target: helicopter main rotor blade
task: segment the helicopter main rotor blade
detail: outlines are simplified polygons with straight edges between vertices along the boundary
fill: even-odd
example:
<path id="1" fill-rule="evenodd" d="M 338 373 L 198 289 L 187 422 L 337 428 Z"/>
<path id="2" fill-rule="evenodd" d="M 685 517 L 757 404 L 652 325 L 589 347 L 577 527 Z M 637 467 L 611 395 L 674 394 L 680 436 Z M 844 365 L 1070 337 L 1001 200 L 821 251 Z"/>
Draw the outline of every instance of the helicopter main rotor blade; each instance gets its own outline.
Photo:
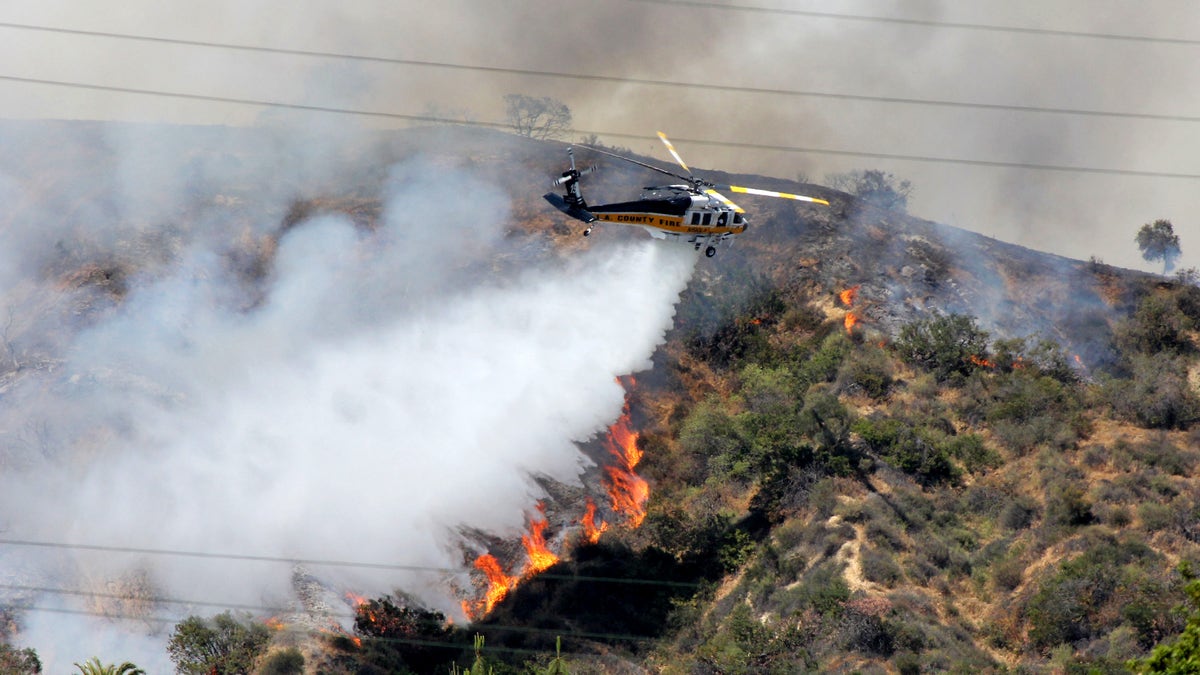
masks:
<path id="1" fill-rule="evenodd" d="M 665 145 L 669 152 L 675 160 L 692 178 L 694 181 L 694 174 L 690 168 L 686 164 L 676 150 L 673 145 L 664 133 L 658 130 L 657 134 Z"/>
<path id="2" fill-rule="evenodd" d="M 642 167 L 651 170 L 686 181 L 689 183 L 694 183 L 693 177 L 686 177 L 670 171 L 618 154 L 606 151 L 589 145 L 585 146 L 588 150 L 619 159 Z"/>
<path id="3" fill-rule="evenodd" d="M 745 213 L 745 210 L 714 189 L 710 188 L 705 190 L 704 189 L 704 194 L 710 195 L 718 200 L 738 213 Z"/>
<path id="4" fill-rule="evenodd" d="M 740 186 L 728 185 L 719 185 L 720 188 L 730 190 L 731 192 L 773 197 L 788 199 L 819 204 L 828 206 L 829 202 L 823 199 L 800 195 Z"/>

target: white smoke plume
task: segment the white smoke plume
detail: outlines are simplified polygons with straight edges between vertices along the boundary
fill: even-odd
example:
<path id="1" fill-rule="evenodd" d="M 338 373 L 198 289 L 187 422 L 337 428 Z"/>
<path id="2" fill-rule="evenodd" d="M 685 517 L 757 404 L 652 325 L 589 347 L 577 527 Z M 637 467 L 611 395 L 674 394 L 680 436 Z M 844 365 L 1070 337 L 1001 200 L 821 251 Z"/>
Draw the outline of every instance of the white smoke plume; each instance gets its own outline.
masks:
<path id="1" fill-rule="evenodd" d="M 7 433 L 0 473 L 0 534 L 4 539 L 200 553 L 208 557 L 0 545 L 0 569 L 14 586 L 109 592 L 133 577 L 170 602 L 154 607 L 152 617 L 215 614 L 221 607 L 282 607 L 293 601 L 292 565 L 252 557 L 458 569 L 458 583 L 468 579 L 457 528 L 464 526 L 515 536 L 541 491 L 531 475 L 576 483 L 589 462 L 574 445 L 604 429 L 620 412 L 624 392 L 614 377 L 649 367 L 649 357 L 671 324 L 675 303 L 692 273 L 694 251 L 647 240 L 597 246 L 568 260 L 533 261 L 520 274 L 493 274 L 489 260 L 504 247 L 509 195 L 473 173 L 412 158 L 393 167 L 384 188 L 386 204 L 379 229 L 367 232 L 340 215 L 315 216 L 281 237 L 264 297 L 249 309 L 216 236 L 186 237 L 170 265 L 131 279 L 124 300 L 103 318 L 64 341 L 65 360 L 51 378 L 18 379 L 7 393 L 5 419 L 38 420 L 37 439 Z M 23 613 L 18 645 L 35 647 L 53 673 L 96 655 L 107 663 L 131 659 L 154 672 L 167 669 L 164 647 L 171 624 L 115 623 L 89 615 L 102 600 L 16 588 L 0 591 L 35 608 Z M 374 598 L 399 588 L 454 616 L 459 605 L 445 573 L 312 564 L 310 571 L 328 585 Z M 160 202 L 161 191 L 114 195 L 121 214 L 142 212 Z M 32 245 L 27 257 L 49 256 Z"/>

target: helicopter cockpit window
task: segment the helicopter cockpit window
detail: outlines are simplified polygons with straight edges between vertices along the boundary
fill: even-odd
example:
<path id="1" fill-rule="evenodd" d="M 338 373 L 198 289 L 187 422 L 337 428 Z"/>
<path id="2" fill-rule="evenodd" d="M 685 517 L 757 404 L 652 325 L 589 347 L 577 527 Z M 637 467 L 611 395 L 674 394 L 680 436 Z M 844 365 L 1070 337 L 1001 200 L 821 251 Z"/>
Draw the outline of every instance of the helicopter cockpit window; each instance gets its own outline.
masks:
<path id="1" fill-rule="evenodd" d="M 692 214 L 690 223 L 693 225 L 699 225 L 700 221 L 701 214 L 698 212 L 693 212 Z"/>
<path id="2" fill-rule="evenodd" d="M 734 216 L 734 222 L 735 224 L 739 224 L 743 221 L 743 217 L 741 213 L 735 213 Z"/>
<path id="3" fill-rule="evenodd" d="M 710 225 L 712 213 L 704 213 L 702 223 L 704 225 Z"/>
<path id="4" fill-rule="evenodd" d="M 717 224 L 722 226 L 726 224 L 727 220 L 727 213 L 722 213 L 718 215 Z"/>

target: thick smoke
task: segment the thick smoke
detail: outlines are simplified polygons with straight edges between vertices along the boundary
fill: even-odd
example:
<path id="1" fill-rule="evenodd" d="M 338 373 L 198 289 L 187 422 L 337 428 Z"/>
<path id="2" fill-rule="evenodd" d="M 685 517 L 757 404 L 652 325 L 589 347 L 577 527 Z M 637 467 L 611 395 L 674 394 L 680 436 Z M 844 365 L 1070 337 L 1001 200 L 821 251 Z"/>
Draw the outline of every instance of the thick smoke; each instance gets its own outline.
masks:
<path id="1" fill-rule="evenodd" d="M 309 572 L 329 587 L 374 597 L 400 587 L 438 610 L 458 614 L 454 585 L 468 586 L 460 526 L 514 537 L 541 491 L 533 475 L 576 483 L 589 462 L 575 446 L 605 428 L 619 414 L 624 392 L 614 377 L 643 369 L 666 331 L 695 260 L 692 250 L 644 240 L 598 247 L 565 261 L 527 261 L 524 273 L 493 274 L 490 261 L 505 245 L 508 195 L 471 172 L 412 158 L 393 167 L 384 185 L 386 204 L 378 230 L 365 231 L 339 215 L 314 216 L 282 234 L 262 297 L 251 300 L 229 264 L 228 243 L 203 236 L 186 237 L 170 263 L 129 280 L 124 300 L 80 333 L 60 324 L 63 361 L 51 377 L 18 378 L 7 393 L 5 419 L 37 421 L 37 436 L 8 434 L 0 490 L 0 525 L 6 539 L 201 553 L 210 557 L 11 547 L 0 549 L 0 566 L 17 586 L 64 588 L 121 595 L 131 587 L 168 602 L 150 605 L 150 618 L 215 613 L 221 607 L 286 607 L 295 602 L 291 565 L 244 557 L 398 565 L 401 570 L 309 563 Z M 19 642 L 35 647 L 53 670 L 99 654 L 103 660 L 143 659 L 152 670 L 171 625 L 115 624 L 86 615 L 98 607 L 112 613 L 114 601 L 17 589 L 8 598 L 31 604 Z M 106 193 L 125 214 L 149 208 L 148 196 Z M 119 651 L 147 632 L 146 647 L 133 654 Z"/>

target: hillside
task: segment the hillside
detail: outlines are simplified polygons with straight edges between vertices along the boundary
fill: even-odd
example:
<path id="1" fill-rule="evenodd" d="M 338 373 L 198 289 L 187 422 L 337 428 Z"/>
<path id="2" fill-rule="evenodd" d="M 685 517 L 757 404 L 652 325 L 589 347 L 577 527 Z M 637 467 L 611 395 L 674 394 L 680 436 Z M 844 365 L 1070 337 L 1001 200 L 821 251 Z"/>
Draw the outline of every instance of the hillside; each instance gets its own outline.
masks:
<path id="1" fill-rule="evenodd" d="M 372 673 L 421 662 L 437 673 L 453 658 L 470 665 L 469 635 L 483 633 L 496 672 L 515 672 L 525 660 L 548 661 L 558 635 L 571 673 L 1114 671 L 1183 628 L 1181 561 L 1200 559 L 1200 507 L 1199 292 L 1196 287 L 1132 271 L 1049 255 L 878 207 L 821 186 L 699 170 L 714 180 L 820 196 L 830 208 L 748 197 L 738 201 L 752 213 L 750 230 L 712 259 L 699 259 L 650 368 L 623 384 L 649 498 L 640 528 L 613 526 L 593 544 L 574 544 L 585 495 L 595 490 L 541 477 L 548 539 L 561 545 L 561 561 L 520 585 L 468 628 L 448 627 L 412 613 L 421 603 L 402 594 L 359 606 L 355 636 L 274 637 L 274 646 L 303 650 L 309 672 Z M 60 223 L 51 257 L 11 262 L 1 382 L 5 471 L 34 451 L 92 453 L 122 429 L 100 426 L 39 434 L 24 420 L 26 402 L 84 380 L 97 390 L 126 386 L 165 402 L 187 397 L 131 372 L 65 372 L 72 336 L 124 312 L 132 290 L 186 263 L 177 254 L 194 238 L 220 239 L 218 265 L 231 280 L 219 300 L 248 316 L 267 304 L 289 234 L 333 213 L 372 233 L 388 215 L 387 192 L 399 184 L 434 190 L 415 169 L 397 176 L 390 167 L 410 158 L 464 177 L 463 193 L 415 216 L 422 227 L 441 227 L 445 210 L 460 209 L 481 221 L 506 219 L 495 241 L 466 227 L 453 230 L 452 265 L 441 273 L 386 288 L 391 303 L 423 309 L 421 294 L 446 282 L 512 284 L 529 270 L 566 265 L 590 248 L 646 237 L 643 232 L 599 227 L 589 239 L 540 198 L 565 163 L 564 145 L 453 126 L 321 141 L 312 164 L 262 173 L 276 138 L 264 131 L 201 129 L 170 137 L 162 152 L 200 176 L 174 182 L 144 171 L 129 181 L 110 146 L 112 130 L 86 124 L 5 123 L 9 228 L 35 238 L 20 223 L 50 214 Z M 585 189 L 591 201 L 624 199 L 646 180 L 635 168 L 607 160 Z M 142 212 L 94 196 L 143 190 Z M 521 549 L 480 531 L 466 536 L 516 559 Z M 602 438 L 594 438 L 584 450 L 603 466 Z M 115 134 L 154 139 L 155 130 L 122 129 Z M 19 602 L 8 601 L 5 614 L 19 628 Z"/>

